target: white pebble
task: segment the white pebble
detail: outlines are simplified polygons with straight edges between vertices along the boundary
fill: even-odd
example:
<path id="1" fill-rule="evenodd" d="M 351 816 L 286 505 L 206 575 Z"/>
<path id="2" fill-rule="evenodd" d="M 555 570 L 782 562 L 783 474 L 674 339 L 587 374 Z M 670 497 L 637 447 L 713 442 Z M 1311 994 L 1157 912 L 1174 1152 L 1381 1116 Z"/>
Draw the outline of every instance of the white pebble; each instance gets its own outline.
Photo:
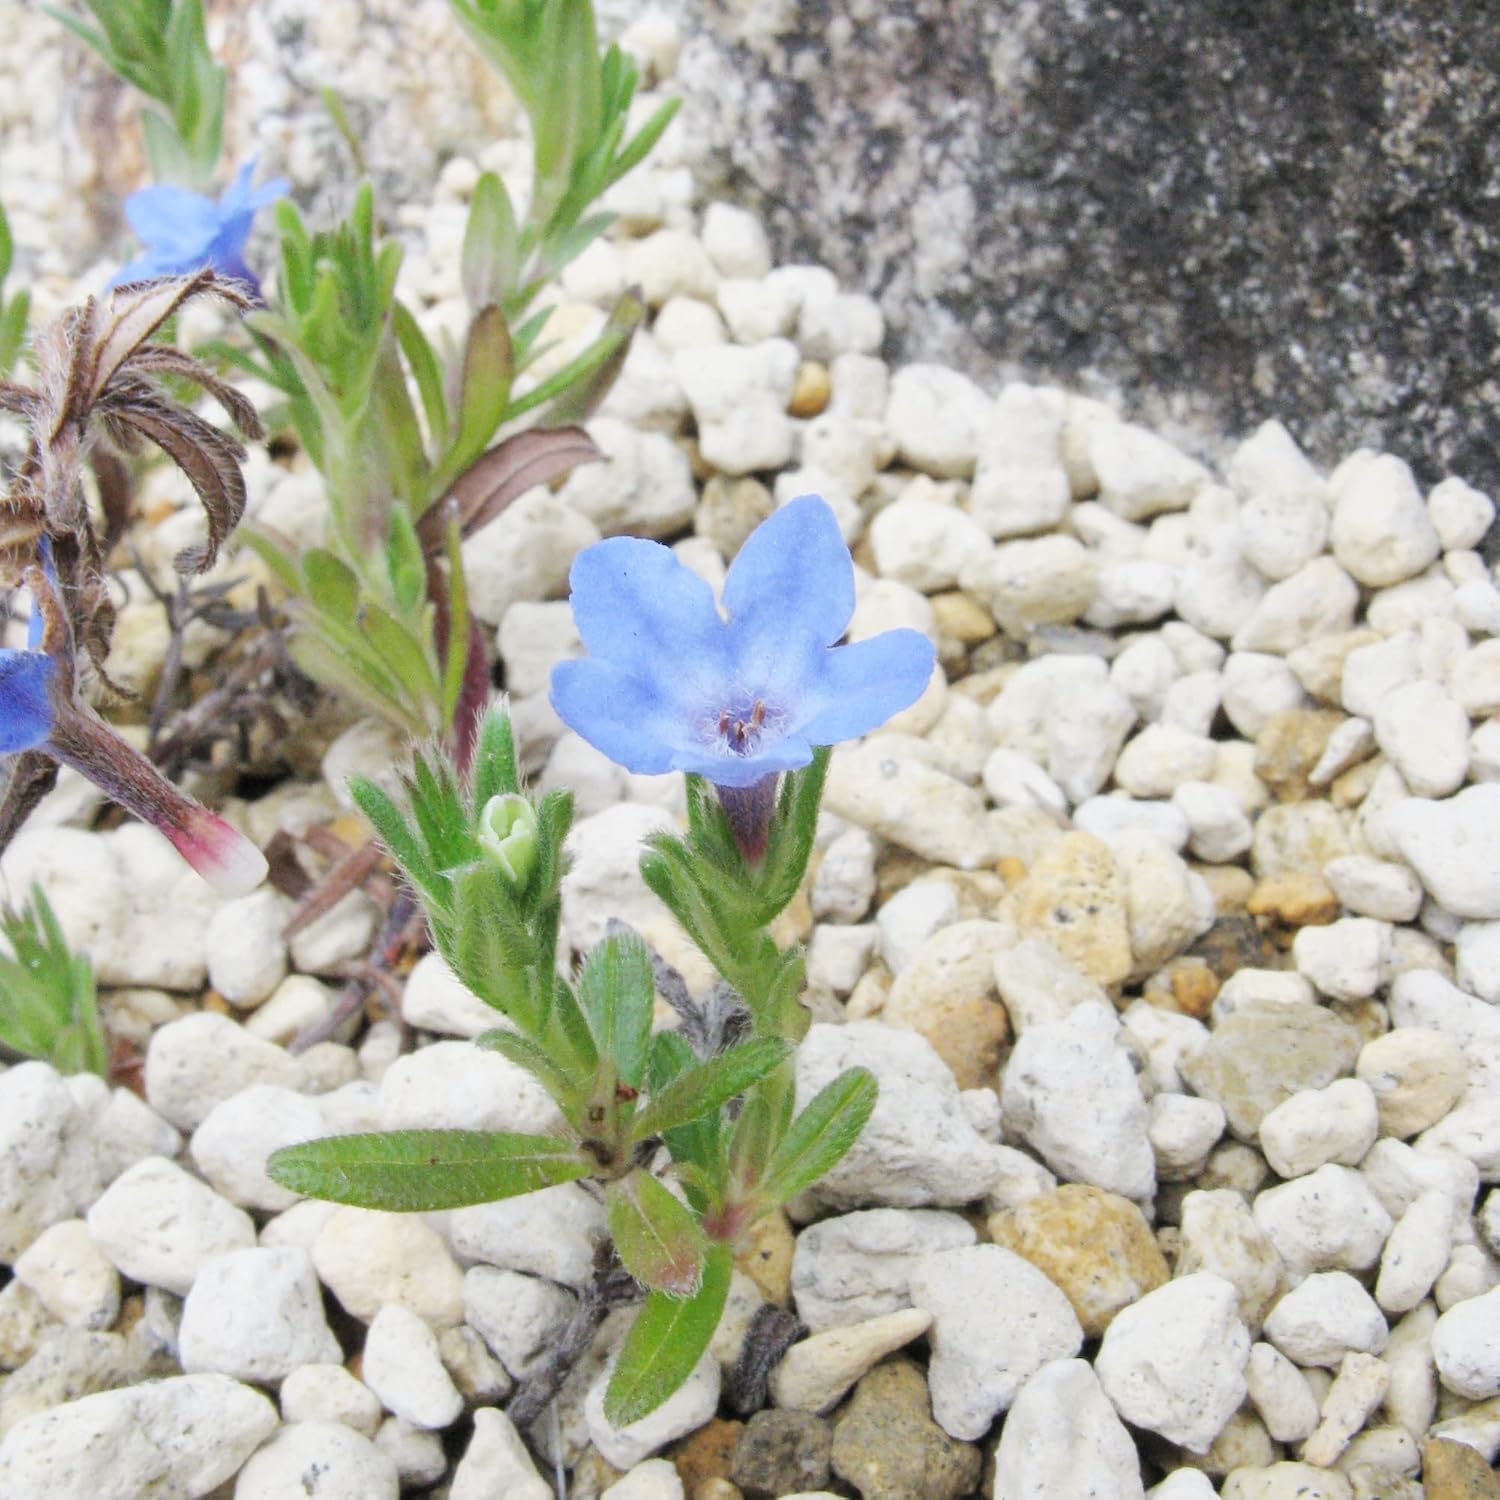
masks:
<path id="1" fill-rule="evenodd" d="M 1245 1398 L 1250 1336 L 1239 1316 L 1236 1287 L 1222 1277 L 1205 1271 L 1176 1277 L 1119 1312 L 1105 1331 L 1094 1365 L 1100 1382 L 1123 1418 L 1198 1453 L 1204 1453 Z"/>
<path id="2" fill-rule="evenodd" d="M 1090 1001 L 1076 1006 L 1062 1019 L 1028 1027 L 1018 1040 L 1005 1067 L 1003 1087 L 1007 1128 L 1014 1138 L 1027 1144 L 1065 1181 L 1084 1182 L 1135 1200 L 1148 1198 L 1155 1189 L 1155 1163 L 1147 1133 L 1147 1111 L 1113 1009 Z"/>
<path id="3" fill-rule="evenodd" d="M 375 1437 L 382 1415 L 380 1402 L 371 1389 L 339 1364 L 305 1364 L 293 1371 L 282 1381 L 278 1397 L 284 1422 L 323 1421 L 340 1422 L 367 1437 Z"/>
<path id="4" fill-rule="evenodd" d="M 1432 1351 L 1439 1377 L 1448 1390 L 1475 1401 L 1487 1400 L 1500 1394 L 1500 1288 L 1496 1288 L 1455 1304 L 1438 1318 L 1432 1333 Z"/>
<path id="5" fill-rule="evenodd" d="M 1375 1264 L 1391 1228 L 1391 1218 L 1359 1173 L 1345 1166 L 1327 1164 L 1307 1175 L 1260 1193 L 1253 1204 L 1254 1217 L 1290 1268 L 1298 1274 L 1334 1269 L 1363 1271 Z"/>
<path id="6" fill-rule="evenodd" d="M 1385 1348 L 1389 1332 L 1383 1314 L 1363 1286 L 1345 1271 L 1312 1274 L 1282 1297 L 1265 1320 L 1265 1335 L 1283 1354 L 1302 1367 L 1335 1368 L 1349 1352 L 1381 1353 Z"/>
<path id="7" fill-rule="evenodd" d="M 318 1104 L 307 1096 L 277 1086 L 261 1085 L 249 1088 L 216 1105 L 192 1135 L 191 1148 L 194 1161 L 217 1192 L 242 1207 L 278 1212 L 291 1206 L 301 1195 L 273 1181 L 266 1173 L 267 1157 L 276 1149 L 322 1137 L 329 1132 Z"/>
<path id="8" fill-rule="evenodd" d="M 52 1317 L 73 1328 L 104 1329 L 112 1326 L 119 1312 L 121 1296 L 120 1278 L 115 1268 L 96 1246 L 83 1220 L 70 1218 L 48 1226 L 14 1262 L 14 1279 L 33 1293 Z"/>
<path id="9" fill-rule="evenodd" d="M 318 1282 L 309 1253 L 296 1247 L 256 1248 L 232 1251 L 214 1258 L 202 1266 L 184 1303 L 179 1336 L 180 1361 L 186 1373 L 214 1372 L 249 1381 L 275 1383 L 306 1363 L 339 1363 L 343 1354 L 326 1321 Z"/>
<path id="10" fill-rule="evenodd" d="M 1259 1128 L 1259 1143 L 1272 1169 L 1283 1178 L 1301 1177 L 1330 1162 L 1356 1167 L 1377 1138 L 1378 1112 L 1374 1093 L 1367 1084 L 1356 1079 L 1340 1079 L 1322 1089 L 1299 1091 L 1266 1114 Z"/>
<path id="11" fill-rule="evenodd" d="M 484 1407 L 475 1412 L 473 1435 L 463 1457 L 456 1467 L 449 1500 L 489 1500 L 503 1495 L 506 1500 L 553 1500 L 554 1490 L 537 1472 L 524 1441 L 504 1412 L 496 1407 Z"/>
<path id="12" fill-rule="evenodd" d="M 1264 1341 L 1253 1344 L 1247 1367 L 1248 1396 L 1273 1439 L 1281 1443 L 1295 1443 L 1307 1438 L 1316 1428 L 1319 1418 L 1319 1405 L 1302 1372 L 1273 1345 Z"/>
<path id="13" fill-rule="evenodd" d="M 1375 1292 L 1376 1301 L 1388 1315 L 1408 1312 L 1425 1298 L 1448 1263 L 1452 1246 L 1454 1206 L 1449 1194 L 1437 1187 L 1421 1194 L 1398 1219 L 1383 1250 Z"/>
<path id="14" fill-rule="evenodd" d="M 1072 1358 L 1083 1343 L 1082 1331 L 1071 1305 L 1054 1283 L 1023 1257 L 989 1243 L 930 1254 L 914 1271 L 909 1285 L 913 1304 L 934 1316 L 928 1337 L 932 1352 L 928 1376 L 935 1421 L 951 1436 L 972 1441 L 988 1431 L 996 1415 L 1010 1408 L 1025 1381 L 1050 1360 Z"/>
<path id="15" fill-rule="evenodd" d="M 1334 555 L 1353 577 L 1366 587 L 1383 588 L 1414 577 L 1438 557 L 1443 546 L 1407 464 L 1392 455 L 1381 454 L 1356 465 L 1343 464 L 1330 481 L 1330 497 L 1333 507 L 1329 541 Z"/>
<path id="16" fill-rule="evenodd" d="M 1373 725 L 1376 742 L 1402 776 L 1413 794 L 1424 797 L 1444 797 L 1461 787 L 1468 769 L 1470 724 L 1468 714 L 1437 683 L 1419 680 L 1402 684 L 1383 695 L 1374 710 Z"/>
<path id="17" fill-rule="evenodd" d="M 1276 714 L 1302 706 L 1305 700 L 1303 690 L 1292 670 L 1281 657 L 1264 653 L 1234 652 L 1226 659 L 1221 679 L 1223 710 L 1235 729 L 1248 740 L 1254 740 L 1268 721 Z"/>
<path id="18" fill-rule="evenodd" d="M 1494 504 L 1488 496 L 1456 477 L 1448 477 L 1434 486 L 1427 498 L 1429 514 L 1445 551 L 1477 547 L 1493 522 L 1495 511 Z"/>
<path id="19" fill-rule="evenodd" d="M 1403 923 L 1413 921 L 1421 907 L 1422 897 L 1421 884 L 1413 873 L 1403 865 L 1364 854 L 1353 854 L 1334 859 L 1324 866 L 1323 875 L 1344 908 L 1357 916 L 1374 918 L 1387 922 Z"/>
<path id="20" fill-rule="evenodd" d="M 308 1489 L 308 1476 L 312 1476 L 318 1500 L 397 1500 L 400 1485 L 395 1463 L 368 1438 L 339 1422 L 311 1421 L 286 1425 L 245 1464 L 233 1489 L 235 1500 L 282 1500 Z"/>
<path id="21" fill-rule="evenodd" d="M 1500 866 L 1493 858 L 1493 850 L 1500 845 L 1500 785 L 1489 783 L 1468 787 L 1442 802 L 1411 797 L 1394 805 L 1384 815 L 1385 826 L 1404 859 L 1414 869 L 1427 891 L 1450 912 L 1461 918 L 1486 919 L 1500 918 Z"/>
<path id="22" fill-rule="evenodd" d="M 463 1408 L 463 1399 L 442 1362 L 436 1336 L 426 1322 L 405 1307 L 393 1304 L 381 1308 L 368 1328 L 360 1369 L 364 1381 L 390 1412 L 416 1426 L 428 1429 L 444 1428 L 456 1420 Z"/>
<path id="23" fill-rule="evenodd" d="M 1044 1365 L 1027 1380 L 1006 1417 L 995 1459 L 994 1500 L 1047 1500 L 1051 1497 L 1086 1495 L 1095 1500 L 1139 1500 L 1143 1493 L 1136 1447 L 1087 1361 L 1063 1358 Z"/>
<path id="24" fill-rule="evenodd" d="M 90 1208 L 86 1220 L 90 1236 L 117 1269 L 135 1281 L 186 1296 L 205 1263 L 224 1252 L 254 1246 L 255 1232 L 251 1217 L 171 1161 L 154 1156 L 141 1161 L 121 1175 Z"/>
<path id="25" fill-rule="evenodd" d="M 205 944 L 210 984 L 231 1004 L 242 1010 L 252 1009 L 270 997 L 287 973 L 288 961 L 287 947 L 282 933 L 291 905 L 278 892 L 266 887 L 221 905 L 209 921 Z"/>
<path id="26" fill-rule="evenodd" d="M 1293 943 L 1293 958 L 1297 971 L 1326 996 L 1339 1002 L 1370 998 L 1385 981 L 1391 938 L 1389 924 L 1366 917 L 1345 917 L 1325 926 L 1305 926 L 1298 931 Z"/>

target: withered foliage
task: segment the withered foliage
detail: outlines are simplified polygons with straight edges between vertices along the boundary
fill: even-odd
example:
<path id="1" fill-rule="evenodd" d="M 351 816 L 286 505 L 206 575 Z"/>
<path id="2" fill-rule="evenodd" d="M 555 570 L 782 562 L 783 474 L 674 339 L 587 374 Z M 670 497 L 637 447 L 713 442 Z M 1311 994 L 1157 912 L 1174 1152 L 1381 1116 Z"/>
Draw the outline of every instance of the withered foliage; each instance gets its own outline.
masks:
<path id="1" fill-rule="evenodd" d="M 0 591 L 28 583 L 48 624 L 47 648 L 67 676 L 69 691 L 80 648 L 101 680 L 115 617 L 105 579 L 105 561 L 128 520 L 130 489 L 123 458 L 149 442 L 166 454 L 190 481 L 209 519 L 206 542 L 181 552 L 173 563 L 184 575 L 207 571 L 243 513 L 246 496 L 241 466 L 246 451 L 240 442 L 178 402 L 158 383 L 163 376 L 189 381 L 213 398 L 243 436 L 256 441 L 264 434 L 249 400 L 198 361 L 170 347 L 147 342 L 180 307 L 199 296 L 214 296 L 242 311 L 250 306 L 243 288 L 206 270 L 190 277 L 159 280 L 120 288 L 105 300 L 90 298 L 38 332 L 32 344 L 37 381 L 31 385 L 0 381 L 0 408 L 21 417 L 30 436 L 23 460 L 0 501 Z M 38 750 L 14 756 L 4 798 L 0 800 L 0 850 L 56 779 L 57 764 Z M 95 474 L 105 525 L 96 528 L 86 500 L 82 474 L 86 462 Z M 56 591 L 37 566 L 43 536 L 50 540 Z"/>

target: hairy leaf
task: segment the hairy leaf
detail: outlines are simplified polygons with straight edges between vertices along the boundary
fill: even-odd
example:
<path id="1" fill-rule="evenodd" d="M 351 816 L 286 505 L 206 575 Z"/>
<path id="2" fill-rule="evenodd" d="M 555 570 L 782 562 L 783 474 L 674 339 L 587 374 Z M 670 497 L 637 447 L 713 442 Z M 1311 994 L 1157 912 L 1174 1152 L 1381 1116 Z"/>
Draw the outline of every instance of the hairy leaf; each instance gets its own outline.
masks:
<path id="1" fill-rule="evenodd" d="M 272 1179 L 290 1190 L 331 1201 L 374 1209 L 407 1212 L 444 1210 L 499 1200 L 587 1176 L 591 1165 L 580 1159 L 574 1146 L 563 1139 L 499 1132 L 452 1130 L 415 1130 L 336 1136 L 283 1148 L 271 1154 L 266 1169 Z"/>
<path id="2" fill-rule="evenodd" d="M 609 1230 L 625 1270 L 650 1290 L 680 1297 L 692 1296 L 700 1288 L 707 1242 L 696 1216 L 666 1187 L 649 1173 L 637 1167 L 627 1177 L 610 1185 L 607 1196 Z"/>
<path id="3" fill-rule="evenodd" d="M 651 1291 L 625 1338 L 604 1399 L 604 1415 L 616 1427 L 628 1426 L 655 1410 L 683 1385 L 708 1347 L 727 1301 L 733 1262 L 731 1246 L 713 1242 L 705 1254 L 701 1285 L 694 1295 L 685 1299 Z"/>

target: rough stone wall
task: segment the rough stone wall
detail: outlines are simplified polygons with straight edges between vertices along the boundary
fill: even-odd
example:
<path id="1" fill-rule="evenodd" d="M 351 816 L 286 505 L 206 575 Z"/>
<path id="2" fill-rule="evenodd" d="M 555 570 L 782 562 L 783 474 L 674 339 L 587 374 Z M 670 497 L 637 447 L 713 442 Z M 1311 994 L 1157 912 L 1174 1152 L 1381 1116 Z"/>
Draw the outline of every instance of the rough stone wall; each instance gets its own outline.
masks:
<path id="1" fill-rule="evenodd" d="M 711 141 L 723 190 L 764 210 L 779 254 L 819 261 L 883 301 L 896 358 L 934 358 L 989 377 L 1008 372 L 1116 385 L 1155 418 L 1234 434 L 1277 414 L 1325 461 L 1359 443 L 1383 443 L 1406 455 L 1428 479 L 1450 470 L 1494 487 L 1500 393 L 1500 37 L 1491 0 L 1355 0 L 1332 6 L 1284 0 L 710 0 L 679 12 L 692 28 L 679 79 L 690 100 L 690 123 Z"/>

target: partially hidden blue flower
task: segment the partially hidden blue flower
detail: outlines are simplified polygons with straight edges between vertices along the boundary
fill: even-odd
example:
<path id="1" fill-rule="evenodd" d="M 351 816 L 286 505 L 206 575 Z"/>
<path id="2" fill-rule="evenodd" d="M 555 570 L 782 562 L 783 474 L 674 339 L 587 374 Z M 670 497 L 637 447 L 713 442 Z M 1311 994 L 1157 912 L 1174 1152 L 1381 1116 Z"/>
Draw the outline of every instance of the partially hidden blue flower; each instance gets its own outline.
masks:
<path id="1" fill-rule="evenodd" d="M 255 167 L 254 159 L 241 167 L 232 184 L 218 200 L 173 186 L 157 185 L 139 190 L 128 197 L 123 208 L 131 228 L 147 247 L 145 253 L 124 267 L 111 281 L 111 287 L 161 277 L 191 274 L 207 267 L 221 275 L 247 283 L 258 297 L 260 283 L 244 261 L 244 250 L 256 211 L 289 192 L 289 183 L 279 178 L 252 189 L 251 182 Z"/>
<path id="2" fill-rule="evenodd" d="M 550 701 L 564 723 L 629 772 L 695 772 L 722 789 L 747 789 L 811 762 L 814 748 L 862 736 L 917 700 L 929 681 L 934 662 L 933 645 L 916 630 L 898 629 L 840 647 L 855 605 L 853 566 L 832 512 L 820 497 L 807 494 L 780 508 L 747 539 L 730 567 L 722 592 L 723 618 L 710 588 L 661 544 L 633 538 L 610 538 L 579 553 L 570 574 L 572 612 L 588 657 L 553 668 Z"/>
<path id="3" fill-rule="evenodd" d="M 157 829 L 195 870 L 224 894 L 235 895 L 254 889 L 267 875 L 267 862 L 251 841 L 175 787 L 147 759 L 125 743 L 96 714 L 73 699 L 69 633 L 58 600 L 59 588 L 48 539 L 42 538 L 39 567 L 27 570 L 26 580 L 33 594 L 26 649 L 0 648 L 0 755 L 36 751 L 79 772 L 119 805 Z"/>
<path id="4" fill-rule="evenodd" d="M 56 661 L 41 651 L 43 624 L 42 612 L 34 606 L 29 619 L 26 650 L 0 649 L 0 754 L 10 754 L 39 747 L 46 741 L 51 731 L 53 717 L 52 688 L 57 669 Z"/>

